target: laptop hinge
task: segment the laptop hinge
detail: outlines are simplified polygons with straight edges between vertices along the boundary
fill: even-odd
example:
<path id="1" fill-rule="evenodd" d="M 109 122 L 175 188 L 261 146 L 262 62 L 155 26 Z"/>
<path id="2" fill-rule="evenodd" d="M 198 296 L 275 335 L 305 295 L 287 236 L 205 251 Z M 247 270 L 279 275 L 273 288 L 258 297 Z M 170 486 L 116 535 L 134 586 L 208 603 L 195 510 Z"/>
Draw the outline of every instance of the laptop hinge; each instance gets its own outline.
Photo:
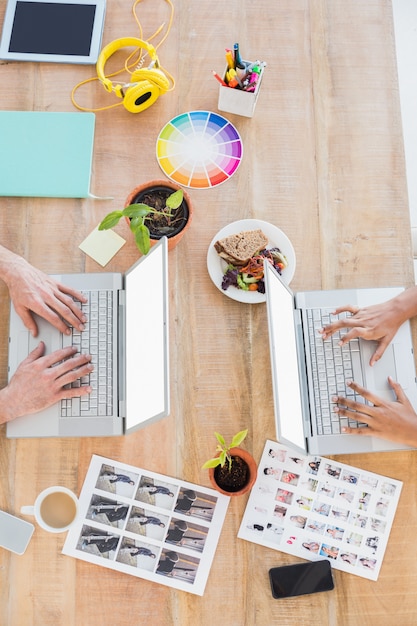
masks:
<path id="1" fill-rule="evenodd" d="M 308 378 L 307 368 L 306 349 L 304 341 L 303 325 L 302 312 L 298 309 L 294 309 L 294 316 L 296 335 L 296 342 L 298 354 L 299 377 L 304 427 L 304 432 L 307 440 L 313 434 L 313 430 L 311 417 L 310 394 L 309 387 L 307 382 Z"/>
<path id="2" fill-rule="evenodd" d="M 118 289 L 118 302 L 120 308 L 120 306 L 124 307 L 126 304 L 126 292 L 124 289 L 120 289 L 119 291 Z"/>
<path id="3" fill-rule="evenodd" d="M 119 413 L 119 417 L 125 418 L 126 414 L 126 361 L 125 357 L 126 335 L 126 291 L 122 289 L 118 291 L 118 347 L 117 351 L 118 367 L 118 396 L 119 400 L 118 405 Z"/>

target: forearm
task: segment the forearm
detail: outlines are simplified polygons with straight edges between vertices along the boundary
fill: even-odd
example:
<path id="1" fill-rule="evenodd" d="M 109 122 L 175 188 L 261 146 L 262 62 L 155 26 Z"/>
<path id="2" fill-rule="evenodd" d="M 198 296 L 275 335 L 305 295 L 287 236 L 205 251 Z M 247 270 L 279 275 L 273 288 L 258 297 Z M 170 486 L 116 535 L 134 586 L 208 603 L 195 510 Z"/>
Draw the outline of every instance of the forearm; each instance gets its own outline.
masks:
<path id="1" fill-rule="evenodd" d="M 400 294 L 390 301 L 392 307 L 393 313 L 400 324 L 407 320 L 417 316 L 417 286 L 413 286 Z"/>
<path id="2" fill-rule="evenodd" d="M 10 288 L 10 284 L 14 277 L 18 276 L 20 272 L 22 267 L 28 263 L 23 259 L 23 258 L 0 245 L 0 277 Z"/>

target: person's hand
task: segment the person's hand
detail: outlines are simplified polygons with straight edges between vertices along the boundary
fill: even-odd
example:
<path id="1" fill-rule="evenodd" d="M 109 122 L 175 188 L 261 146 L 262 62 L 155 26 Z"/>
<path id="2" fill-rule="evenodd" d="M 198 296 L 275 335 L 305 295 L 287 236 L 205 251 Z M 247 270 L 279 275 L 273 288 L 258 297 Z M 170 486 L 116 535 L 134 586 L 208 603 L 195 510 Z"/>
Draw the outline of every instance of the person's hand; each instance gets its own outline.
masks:
<path id="1" fill-rule="evenodd" d="M 65 389 L 65 387 L 80 378 L 88 375 L 93 369 L 91 361 L 91 356 L 77 353 L 75 348 L 69 347 L 58 350 L 44 357 L 45 345 L 41 341 L 39 344 L 18 367 L 8 386 L 0 391 L 0 424 L 20 416 L 38 412 L 65 398 L 79 397 L 89 394 L 92 390 L 90 386 L 83 386 Z"/>
<path id="2" fill-rule="evenodd" d="M 342 396 L 335 396 L 332 400 L 338 404 L 334 410 L 342 417 L 346 417 L 368 425 L 368 427 L 354 428 L 347 427 L 342 429 L 342 433 L 375 436 L 405 444 L 417 448 L 417 415 L 401 386 L 389 376 L 388 381 L 396 396 L 396 400 L 391 401 L 382 399 L 365 389 L 353 381 L 347 383 L 353 390 L 371 403 L 371 405 L 360 403 Z"/>
<path id="3" fill-rule="evenodd" d="M 86 318 L 74 299 L 86 303 L 86 298 L 77 290 L 64 286 L 26 262 L 23 258 L 14 255 L 4 278 L 9 290 L 11 299 L 18 314 L 32 335 L 36 336 L 38 332 L 37 326 L 31 312 L 34 312 L 49 322 L 60 331 L 66 334 L 70 334 L 69 325 L 83 331 Z"/>
<path id="4" fill-rule="evenodd" d="M 353 339 L 359 337 L 368 340 L 373 340 L 377 342 L 377 347 L 369 362 L 371 366 L 380 359 L 396 333 L 403 320 L 397 312 L 391 301 L 363 308 L 347 305 L 334 310 L 334 314 L 337 315 L 343 312 L 348 312 L 352 314 L 326 326 L 319 331 L 322 335 L 323 339 L 327 339 L 336 332 L 344 328 L 349 328 L 348 332 L 341 337 L 340 344 L 341 346 Z"/>

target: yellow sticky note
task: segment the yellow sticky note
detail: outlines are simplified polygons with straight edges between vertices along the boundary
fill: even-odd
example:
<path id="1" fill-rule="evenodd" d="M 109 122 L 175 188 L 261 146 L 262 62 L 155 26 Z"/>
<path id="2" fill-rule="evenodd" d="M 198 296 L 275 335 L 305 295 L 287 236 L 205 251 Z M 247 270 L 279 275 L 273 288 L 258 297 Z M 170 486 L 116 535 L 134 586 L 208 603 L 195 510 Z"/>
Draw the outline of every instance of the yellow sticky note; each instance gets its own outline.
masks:
<path id="1" fill-rule="evenodd" d="M 79 246 L 82 251 L 92 258 L 103 267 L 107 264 L 126 242 L 124 239 L 115 232 L 111 230 L 105 230 L 99 231 L 97 226 L 86 238 Z"/>

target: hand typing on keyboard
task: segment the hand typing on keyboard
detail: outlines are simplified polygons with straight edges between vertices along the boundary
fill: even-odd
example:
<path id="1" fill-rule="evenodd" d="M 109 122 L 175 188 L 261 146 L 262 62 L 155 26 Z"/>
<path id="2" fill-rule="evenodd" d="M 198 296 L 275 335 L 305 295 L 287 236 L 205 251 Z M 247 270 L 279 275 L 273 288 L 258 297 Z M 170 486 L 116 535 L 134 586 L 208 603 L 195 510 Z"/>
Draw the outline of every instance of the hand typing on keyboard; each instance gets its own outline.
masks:
<path id="1" fill-rule="evenodd" d="M 80 397 L 80 394 L 61 400 L 61 418 L 96 417 L 111 416 L 114 412 L 114 404 L 116 400 L 113 395 L 113 312 L 113 294 L 111 290 L 100 290 L 84 291 L 85 301 L 80 305 L 87 319 L 84 330 L 81 332 L 73 328 L 70 336 L 64 337 L 65 341 L 77 348 L 79 352 L 90 355 L 94 370 L 90 376 L 75 381 L 72 385 L 73 387 L 89 385 L 93 391 L 87 396 Z"/>
<path id="2" fill-rule="evenodd" d="M 336 321 L 335 314 L 328 309 L 320 309 L 316 308 L 307 310 L 307 324 L 309 340 L 311 370 L 313 389 L 311 398 L 315 408 L 314 414 L 316 431 L 318 435 L 340 435 L 342 425 L 357 426 L 355 420 L 348 424 L 348 420 L 340 420 L 338 414 L 333 411 L 333 404 L 332 397 L 339 393 L 346 393 L 346 380 L 354 379 L 362 383 L 362 371 L 359 353 L 359 340 L 355 339 L 345 345 L 340 345 L 342 334 L 337 330 L 332 336 L 324 337 L 317 332 L 323 327 Z"/>
<path id="3" fill-rule="evenodd" d="M 373 394 L 353 381 L 346 383 L 350 389 L 364 400 L 360 402 L 343 395 L 334 396 L 332 400 L 336 403 L 333 409 L 341 418 L 366 424 L 368 428 L 353 428 L 349 426 L 342 426 L 342 432 L 348 434 L 355 434 L 375 436 L 402 443 L 417 448 L 417 415 L 400 385 L 388 376 L 388 381 L 397 399 L 390 401 L 384 400 Z"/>
<path id="4" fill-rule="evenodd" d="M 324 339 L 331 337 L 334 333 L 343 328 L 349 329 L 340 340 L 340 345 L 343 346 L 353 339 L 360 338 L 377 341 L 378 345 L 370 361 L 371 366 L 380 359 L 402 323 L 417 314 L 417 287 L 413 287 L 404 291 L 394 298 L 386 302 L 364 308 L 348 305 L 336 309 L 333 314 L 349 313 L 350 315 L 343 317 L 324 326 L 319 331 Z"/>
<path id="5" fill-rule="evenodd" d="M 84 296 L 76 290 L 56 282 L 54 279 L 31 265 L 23 258 L 0 246 L 0 276 L 8 286 L 11 299 L 18 314 L 33 336 L 37 336 L 38 328 L 32 312 L 45 319 L 63 333 L 69 333 L 68 325 L 75 327 L 82 331 L 86 318 L 80 307 L 75 301 L 85 302 Z"/>
<path id="6" fill-rule="evenodd" d="M 74 396 L 85 396 L 90 394 L 91 388 L 88 383 L 77 389 L 64 388 L 79 379 L 88 377 L 93 369 L 90 354 L 77 355 L 77 349 L 68 347 L 45 356 L 45 344 L 41 342 L 19 366 L 7 387 L 0 390 L 0 424 L 20 416 L 39 411 L 50 406 L 63 398 Z M 0 245 L 0 277 L 7 285 L 16 311 L 33 336 L 38 335 L 38 328 L 32 313 L 38 314 L 63 333 L 71 334 L 70 325 L 82 331 L 88 318 L 75 299 L 84 304 L 87 298 L 78 291 L 60 284 L 30 264 L 26 260 Z"/>
<path id="7" fill-rule="evenodd" d="M 65 388 L 75 381 L 90 374 L 93 369 L 90 355 L 80 354 L 72 347 L 64 348 L 44 356 L 45 346 L 41 341 L 39 344 L 18 367 L 8 386 L 0 391 L 0 424 L 20 416 L 37 412 L 56 403 L 64 398 L 89 395 L 91 389 L 90 385 Z"/>

